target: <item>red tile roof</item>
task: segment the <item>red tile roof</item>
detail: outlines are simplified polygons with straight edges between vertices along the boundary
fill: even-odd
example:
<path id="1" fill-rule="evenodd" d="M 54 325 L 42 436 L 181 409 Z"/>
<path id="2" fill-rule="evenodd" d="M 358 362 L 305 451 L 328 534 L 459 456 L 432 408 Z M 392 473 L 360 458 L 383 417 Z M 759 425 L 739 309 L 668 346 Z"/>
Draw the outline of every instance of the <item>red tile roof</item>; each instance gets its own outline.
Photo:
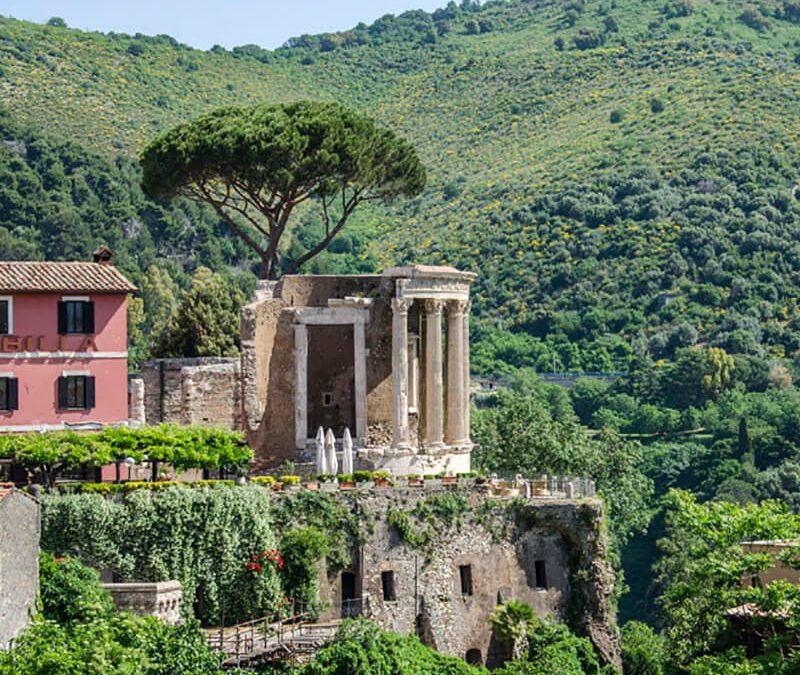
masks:
<path id="1" fill-rule="evenodd" d="M 112 265 L 89 262 L 14 262 L 0 262 L 0 294 L 11 292 L 82 292 L 105 293 L 130 293 L 138 289 L 129 281 Z"/>

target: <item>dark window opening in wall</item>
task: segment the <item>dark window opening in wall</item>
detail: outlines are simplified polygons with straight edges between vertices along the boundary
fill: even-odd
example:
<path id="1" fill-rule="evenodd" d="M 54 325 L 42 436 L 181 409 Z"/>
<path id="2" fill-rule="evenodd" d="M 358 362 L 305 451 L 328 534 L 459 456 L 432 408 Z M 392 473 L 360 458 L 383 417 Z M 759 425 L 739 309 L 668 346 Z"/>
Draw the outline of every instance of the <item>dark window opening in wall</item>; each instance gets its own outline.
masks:
<path id="1" fill-rule="evenodd" d="M 470 649 L 466 652 L 465 659 L 466 663 L 470 665 L 482 665 L 482 655 L 480 649 L 472 648 L 474 649 Z"/>
<path id="2" fill-rule="evenodd" d="M 322 394 L 322 405 L 325 407 L 331 407 L 334 403 L 334 398 L 333 393 L 326 392 Z"/>
<path id="3" fill-rule="evenodd" d="M 74 300 L 66 300 L 58 303 L 58 330 L 59 334 L 91 334 L 95 332 L 94 323 L 94 303 L 90 301 Z"/>
<path id="4" fill-rule="evenodd" d="M 548 588 L 546 570 L 546 565 L 544 560 L 536 560 L 535 565 L 536 587 L 539 589 L 544 589 Z"/>
<path id="5" fill-rule="evenodd" d="M 381 574 L 382 587 L 383 593 L 383 601 L 396 601 L 394 571 L 383 571 Z"/>
<path id="6" fill-rule="evenodd" d="M 18 409 L 18 383 L 17 379 L 3 376 L 0 380 L 0 411 L 12 411 Z"/>
<path id="7" fill-rule="evenodd" d="M 8 334 L 10 331 L 10 301 L 5 299 L 0 301 L 0 334 Z"/>
<path id="8" fill-rule="evenodd" d="M 472 570 L 471 565 L 463 565 L 459 567 L 461 591 L 463 596 L 473 596 L 473 589 Z"/>
<path id="9" fill-rule="evenodd" d="M 90 409 L 95 407 L 95 377 L 80 375 L 78 376 L 64 376 L 59 378 L 58 383 L 59 408 L 64 409 Z"/>

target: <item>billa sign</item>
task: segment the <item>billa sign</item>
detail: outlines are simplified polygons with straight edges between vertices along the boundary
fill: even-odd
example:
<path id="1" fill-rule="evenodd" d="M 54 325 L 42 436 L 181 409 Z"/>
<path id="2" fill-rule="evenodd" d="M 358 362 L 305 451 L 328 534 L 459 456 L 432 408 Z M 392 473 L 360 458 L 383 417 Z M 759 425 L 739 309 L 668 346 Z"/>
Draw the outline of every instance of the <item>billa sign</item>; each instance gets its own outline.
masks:
<path id="1" fill-rule="evenodd" d="M 65 341 L 69 336 L 64 335 L 58 336 L 57 345 L 53 345 L 51 340 L 50 344 L 45 336 L 36 336 L 28 335 L 24 336 L 8 335 L 0 337 L 0 352 L 5 353 L 59 352 L 71 351 L 84 352 L 98 351 L 97 348 L 94 335 L 86 335 L 83 339 L 78 349 L 70 349 L 66 347 Z"/>

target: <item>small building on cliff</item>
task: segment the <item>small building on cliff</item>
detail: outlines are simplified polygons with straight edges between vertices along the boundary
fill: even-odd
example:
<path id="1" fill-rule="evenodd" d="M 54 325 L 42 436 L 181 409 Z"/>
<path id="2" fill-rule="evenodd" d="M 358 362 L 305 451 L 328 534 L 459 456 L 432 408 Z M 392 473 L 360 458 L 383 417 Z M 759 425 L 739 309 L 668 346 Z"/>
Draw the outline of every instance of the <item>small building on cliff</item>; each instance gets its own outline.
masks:
<path id="1" fill-rule="evenodd" d="M 344 568 L 320 572 L 321 621 L 360 616 L 376 622 L 381 628 L 402 634 L 415 633 L 429 648 L 494 668 L 511 657 L 511 646 L 494 633 L 488 619 L 498 606 L 513 599 L 531 606 L 538 617 L 566 622 L 578 634 L 589 637 L 604 661 L 619 666 L 620 648 L 613 602 L 614 572 L 609 560 L 602 501 L 593 497 L 592 482 L 551 478 L 543 488 L 540 481 L 459 480 L 453 486 L 430 480 L 418 488 L 400 481 L 392 488 L 360 488 L 337 496 L 365 523 L 357 540 L 351 540 L 351 559 Z M 276 492 L 276 500 L 287 497 Z"/>

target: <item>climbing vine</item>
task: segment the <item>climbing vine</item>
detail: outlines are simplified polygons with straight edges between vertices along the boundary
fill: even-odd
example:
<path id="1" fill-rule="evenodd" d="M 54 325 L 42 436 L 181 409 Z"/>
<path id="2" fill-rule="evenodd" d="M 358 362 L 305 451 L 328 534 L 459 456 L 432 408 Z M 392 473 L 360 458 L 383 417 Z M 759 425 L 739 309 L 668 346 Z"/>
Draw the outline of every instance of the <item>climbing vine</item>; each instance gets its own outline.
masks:
<path id="1" fill-rule="evenodd" d="M 417 502 L 411 512 L 404 508 L 391 507 L 387 512 L 387 523 L 398 535 L 403 542 L 416 549 L 425 550 L 429 558 L 431 553 L 430 548 L 437 535 L 453 527 L 460 529 L 464 516 L 471 510 L 468 498 L 456 492 L 447 492 L 430 496 Z"/>
<path id="2" fill-rule="evenodd" d="M 312 491 L 302 491 L 292 494 L 285 494 L 273 501 L 273 516 L 276 529 L 281 532 L 287 532 L 294 528 L 306 526 L 316 528 L 325 538 L 325 553 L 329 572 L 334 573 L 350 564 L 352 548 L 360 537 L 360 523 L 363 519 L 357 504 L 348 504 L 342 499 L 328 493 Z"/>
<path id="3" fill-rule="evenodd" d="M 253 574 L 246 566 L 254 551 L 267 552 L 280 549 L 272 526 L 268 493 L 257 487 L 230 487 L 222 486 L 194 489 L 172 487 L 162 491 L 137 491 L 110 499 L 94 494 L 64 495 L 44 495 L 42 516 L 42 547 L 53 554 L 72 553 L 88 563 L 118 571 L 125 580 L 150 581 L 177 579 L 184 586 L 184 606 L 188 614 L 193 611 L 205 625 L 218 625 L 224 619 L 227 624 L 272 613 L 282 606 L 281 584 L 276 566 L 265 566 L 261 574 Z"/>

